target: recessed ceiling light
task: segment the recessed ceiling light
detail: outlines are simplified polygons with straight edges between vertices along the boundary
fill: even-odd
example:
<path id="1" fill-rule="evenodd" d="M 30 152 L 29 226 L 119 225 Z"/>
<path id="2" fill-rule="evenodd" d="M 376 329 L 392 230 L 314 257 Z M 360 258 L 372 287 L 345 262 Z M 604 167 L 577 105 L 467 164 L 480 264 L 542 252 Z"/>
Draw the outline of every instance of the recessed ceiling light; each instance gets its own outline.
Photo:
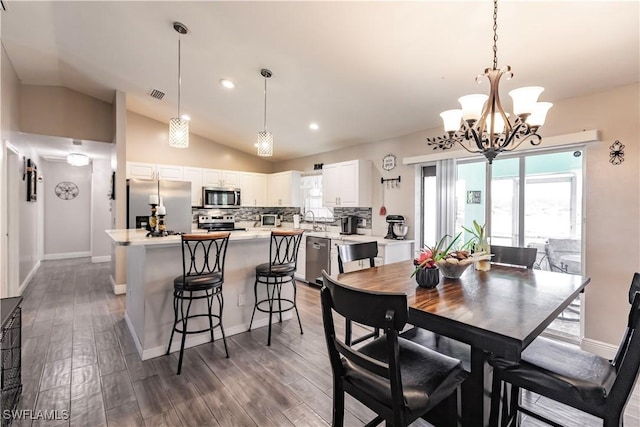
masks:
<path id="1" fill-rule="evenodd" d="M 316 123 L 311 123 L 310 125 L 309 123 L 309 128 L 314 131 L 319 130 L 319 125 Z"/>
<path id="2" fill-rule="evenodd" d="M 184 120 L 189 121 L 191 120 L 189 115 L 185 115 L 187 114 L 183 115 L 180 117 Z"/>
<path id="3" fill-rule="evenodd" d="M 228 89 L 232 89 L 236 86 L 234 82 L 230 80 L 226 79 L 221 79 L 220 82 L 220 84 L 224 87 Z"/>

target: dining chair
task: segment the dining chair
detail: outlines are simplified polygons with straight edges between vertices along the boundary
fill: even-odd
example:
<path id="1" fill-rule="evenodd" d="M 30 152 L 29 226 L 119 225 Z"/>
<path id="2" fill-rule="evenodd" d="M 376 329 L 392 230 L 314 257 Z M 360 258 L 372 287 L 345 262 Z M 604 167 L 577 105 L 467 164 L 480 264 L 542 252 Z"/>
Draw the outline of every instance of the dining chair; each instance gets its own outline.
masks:
<path id="1" fill-rule="evenodd" d="M 321 291 L 321 302 L 324 330 L 333 376 L 333 413 L 332 426 L 341 427 L 344 423 L 345 392 L 349 394 L 376 413 L 377 417 L 366 425 L 374 426 L 383 421 L 397 427 L 405 426 L 423 416 L 436 425 L 456 426 L 457 420 L 457 389 L 467 376 L 460 361 L 427 349 L 397 336 L 408 321 L 408 303 L 405 293 L 385 293 L 355 289 L 335 281 L 323 271 L 323 287 Z M 340 339 L 336 334 L 333 318 L 334 312 L 359 323 L 384 330 L 384 335 L 356 349 Z M 438 417 L 438 421 L 433 420 L 434 415 Z"/>
<path id="2" fill-rule="evenodd" d="M 520 362 L 512 362 L 499 357 L 493 357 L 488 361 L 493 367 L 493 378 L 490 420 L 490 426 L 497 426 L 500 418 L 503 426 L 508 425 L 522 413 L 554 426 L 560 425 L 529 408 L 520 405 L 520 389 L 524 389 L 572 407 L 602 419 L 604 427 L 621 426 L 624 410 L 637 379 L 640 366 L 640 334 L 635 332 L 640 325 L 640 293 L 634 293 L 626 329 L 615 358 L 611 361 L 596 355 L 584 351 L 573 345 L 541 337 L 537 338 L 524 351 Z M 507 398 L 506 383 L 511 384 L 510 398 Z M 502 411 L 499 410 L 502 397 Z"/>
<path id="3" fill-rule="evenodd" d="M 378 254 L 378 246 L 376 241 L 371 242 L 337 245 L 338 255 L 338 267 L 339 273 L 344 273 L 344 263 L 365 260 L 369 260 L 369 268 L 375 267 L 375 258 Z M 379 329 L 375 328 L 373 332 L 364 335 L 353 340 L 351 340 L 352 332 L 352 322 L 349 320 L 345 320 L 345 342 L 349 345 L 354 345 L 371 338 L 377 338 L 379 335 Z"/>
<path id="4" fill-rule="evenodd" d="M 506 264 L 524 267 L 528 269 L 532 269 L 536 261 L 537 253 L 537 249 L 534 247 L 517 247 L 507 246 L 491 245 L 490 248 L 492 256 L 491 263 Z"/>

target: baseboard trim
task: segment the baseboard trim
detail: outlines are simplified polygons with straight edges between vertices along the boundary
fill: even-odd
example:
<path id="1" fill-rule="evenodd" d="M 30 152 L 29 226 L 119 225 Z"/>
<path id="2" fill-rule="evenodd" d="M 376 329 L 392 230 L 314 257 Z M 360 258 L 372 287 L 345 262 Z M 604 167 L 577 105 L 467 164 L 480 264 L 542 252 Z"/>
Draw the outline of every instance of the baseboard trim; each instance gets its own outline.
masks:
<path id="1" fill-rule="evenodd" d="M 91 262 L 94 263 L 98 263 L 111 262 L 111 256 L 109 255 L 105 256 L 101 256 L 91 257 Z"/>
<path id="2" fill-rule="evenodd" d="M 69 253 L 44 254 L 43 256 L 43 260 L 54 260 L 69 259 L 78 258 L 91 257 L 91 252 L 71 252 Z"/>
<path id="3" fill-rule="evenodd" d="M 581 348 L 586 351 L 608 359 L 613 359 L 617 351 L 617 347 L 613 345 L 599 341 L 585 338 L 582 341 Z"/>
<path id="4" fill-rule="evenodd" d="M 136 337 L 134 337 L 141 359 L 145 360 L 164 355 L 166 352 L 166 346 L 160 346 L 141 351 Z M 206 343 L 210 341 L 210 336 L 208 332 L 191 336 L 185 340 L 185 349 Z M 225 328 L 225 336 L 228 337 L 248 331 L 248 324 L 244 323 L 230 328 Z M 175 334 L 174 339 L 171 345 L 171 352 L 179 351 L 181 338 L 181 334 Z M 254 321 L 252 329 L 268 326 L 268 317 Z M 283 314 L 283 321 L 292 319 L 293 316 L 291 312 Z M 219 330 L 213 331 L 216 336 L 216 343 L 222 339 Z M 279 320 L 276 315 L 271 323 L 277 323 Z M 130 330 L 133 331 L 133 329 L 127 320 Z M 126 314 L 124 318 L 128 318 Z"/>
<path id="5" fill-rule="evenodd" d="M 121 285 L 116 284 L 115 280 L 112 275 L 111 277 L 110 275 L 110 281 L 115 295 L 125 294 L 126 292 L 126 284 L 119 284 Z"/>
<path id="6" fill-rule="evenodd" d="M 39 268 L 41 264 L 41 261 L 37 261 L 36 263 L 29 273 L 25 279 L 20 285 L 17 291 L 18 295 L 22 295 L 24 291 Z"/>

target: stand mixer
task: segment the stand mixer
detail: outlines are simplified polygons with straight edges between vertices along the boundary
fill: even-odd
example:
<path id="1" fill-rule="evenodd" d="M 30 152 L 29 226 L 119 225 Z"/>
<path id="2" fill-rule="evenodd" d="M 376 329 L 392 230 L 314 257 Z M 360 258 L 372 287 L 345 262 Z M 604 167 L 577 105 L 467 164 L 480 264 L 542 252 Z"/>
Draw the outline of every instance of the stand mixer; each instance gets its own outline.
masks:
<path id="1" fill-rule="evenodd" d="M 386 221 L 388 224 L 388 232 L 384 239 L 389 239 L 404 240 L 409 228 L 405 225 L 405 218 L 401 215 L 389 215 L 386 217 Z"/>

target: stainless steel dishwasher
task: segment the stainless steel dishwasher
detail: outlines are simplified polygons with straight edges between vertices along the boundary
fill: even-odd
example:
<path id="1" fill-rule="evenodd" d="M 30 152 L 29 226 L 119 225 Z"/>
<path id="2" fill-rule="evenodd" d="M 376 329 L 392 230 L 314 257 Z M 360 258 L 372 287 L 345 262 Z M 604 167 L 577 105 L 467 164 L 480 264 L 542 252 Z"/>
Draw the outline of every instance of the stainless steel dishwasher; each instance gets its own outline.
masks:
<path id="1" fill-rule="evenodd" d="M 315 280 L 322 277 L 321 271 L 325 270 L 330 273 L 330 251 L 331 239 L 318 237 L 307 236 L 306 241 L 306 252 L 305 275 L 305 280 L 311 284 L 318 284 Z"/>

